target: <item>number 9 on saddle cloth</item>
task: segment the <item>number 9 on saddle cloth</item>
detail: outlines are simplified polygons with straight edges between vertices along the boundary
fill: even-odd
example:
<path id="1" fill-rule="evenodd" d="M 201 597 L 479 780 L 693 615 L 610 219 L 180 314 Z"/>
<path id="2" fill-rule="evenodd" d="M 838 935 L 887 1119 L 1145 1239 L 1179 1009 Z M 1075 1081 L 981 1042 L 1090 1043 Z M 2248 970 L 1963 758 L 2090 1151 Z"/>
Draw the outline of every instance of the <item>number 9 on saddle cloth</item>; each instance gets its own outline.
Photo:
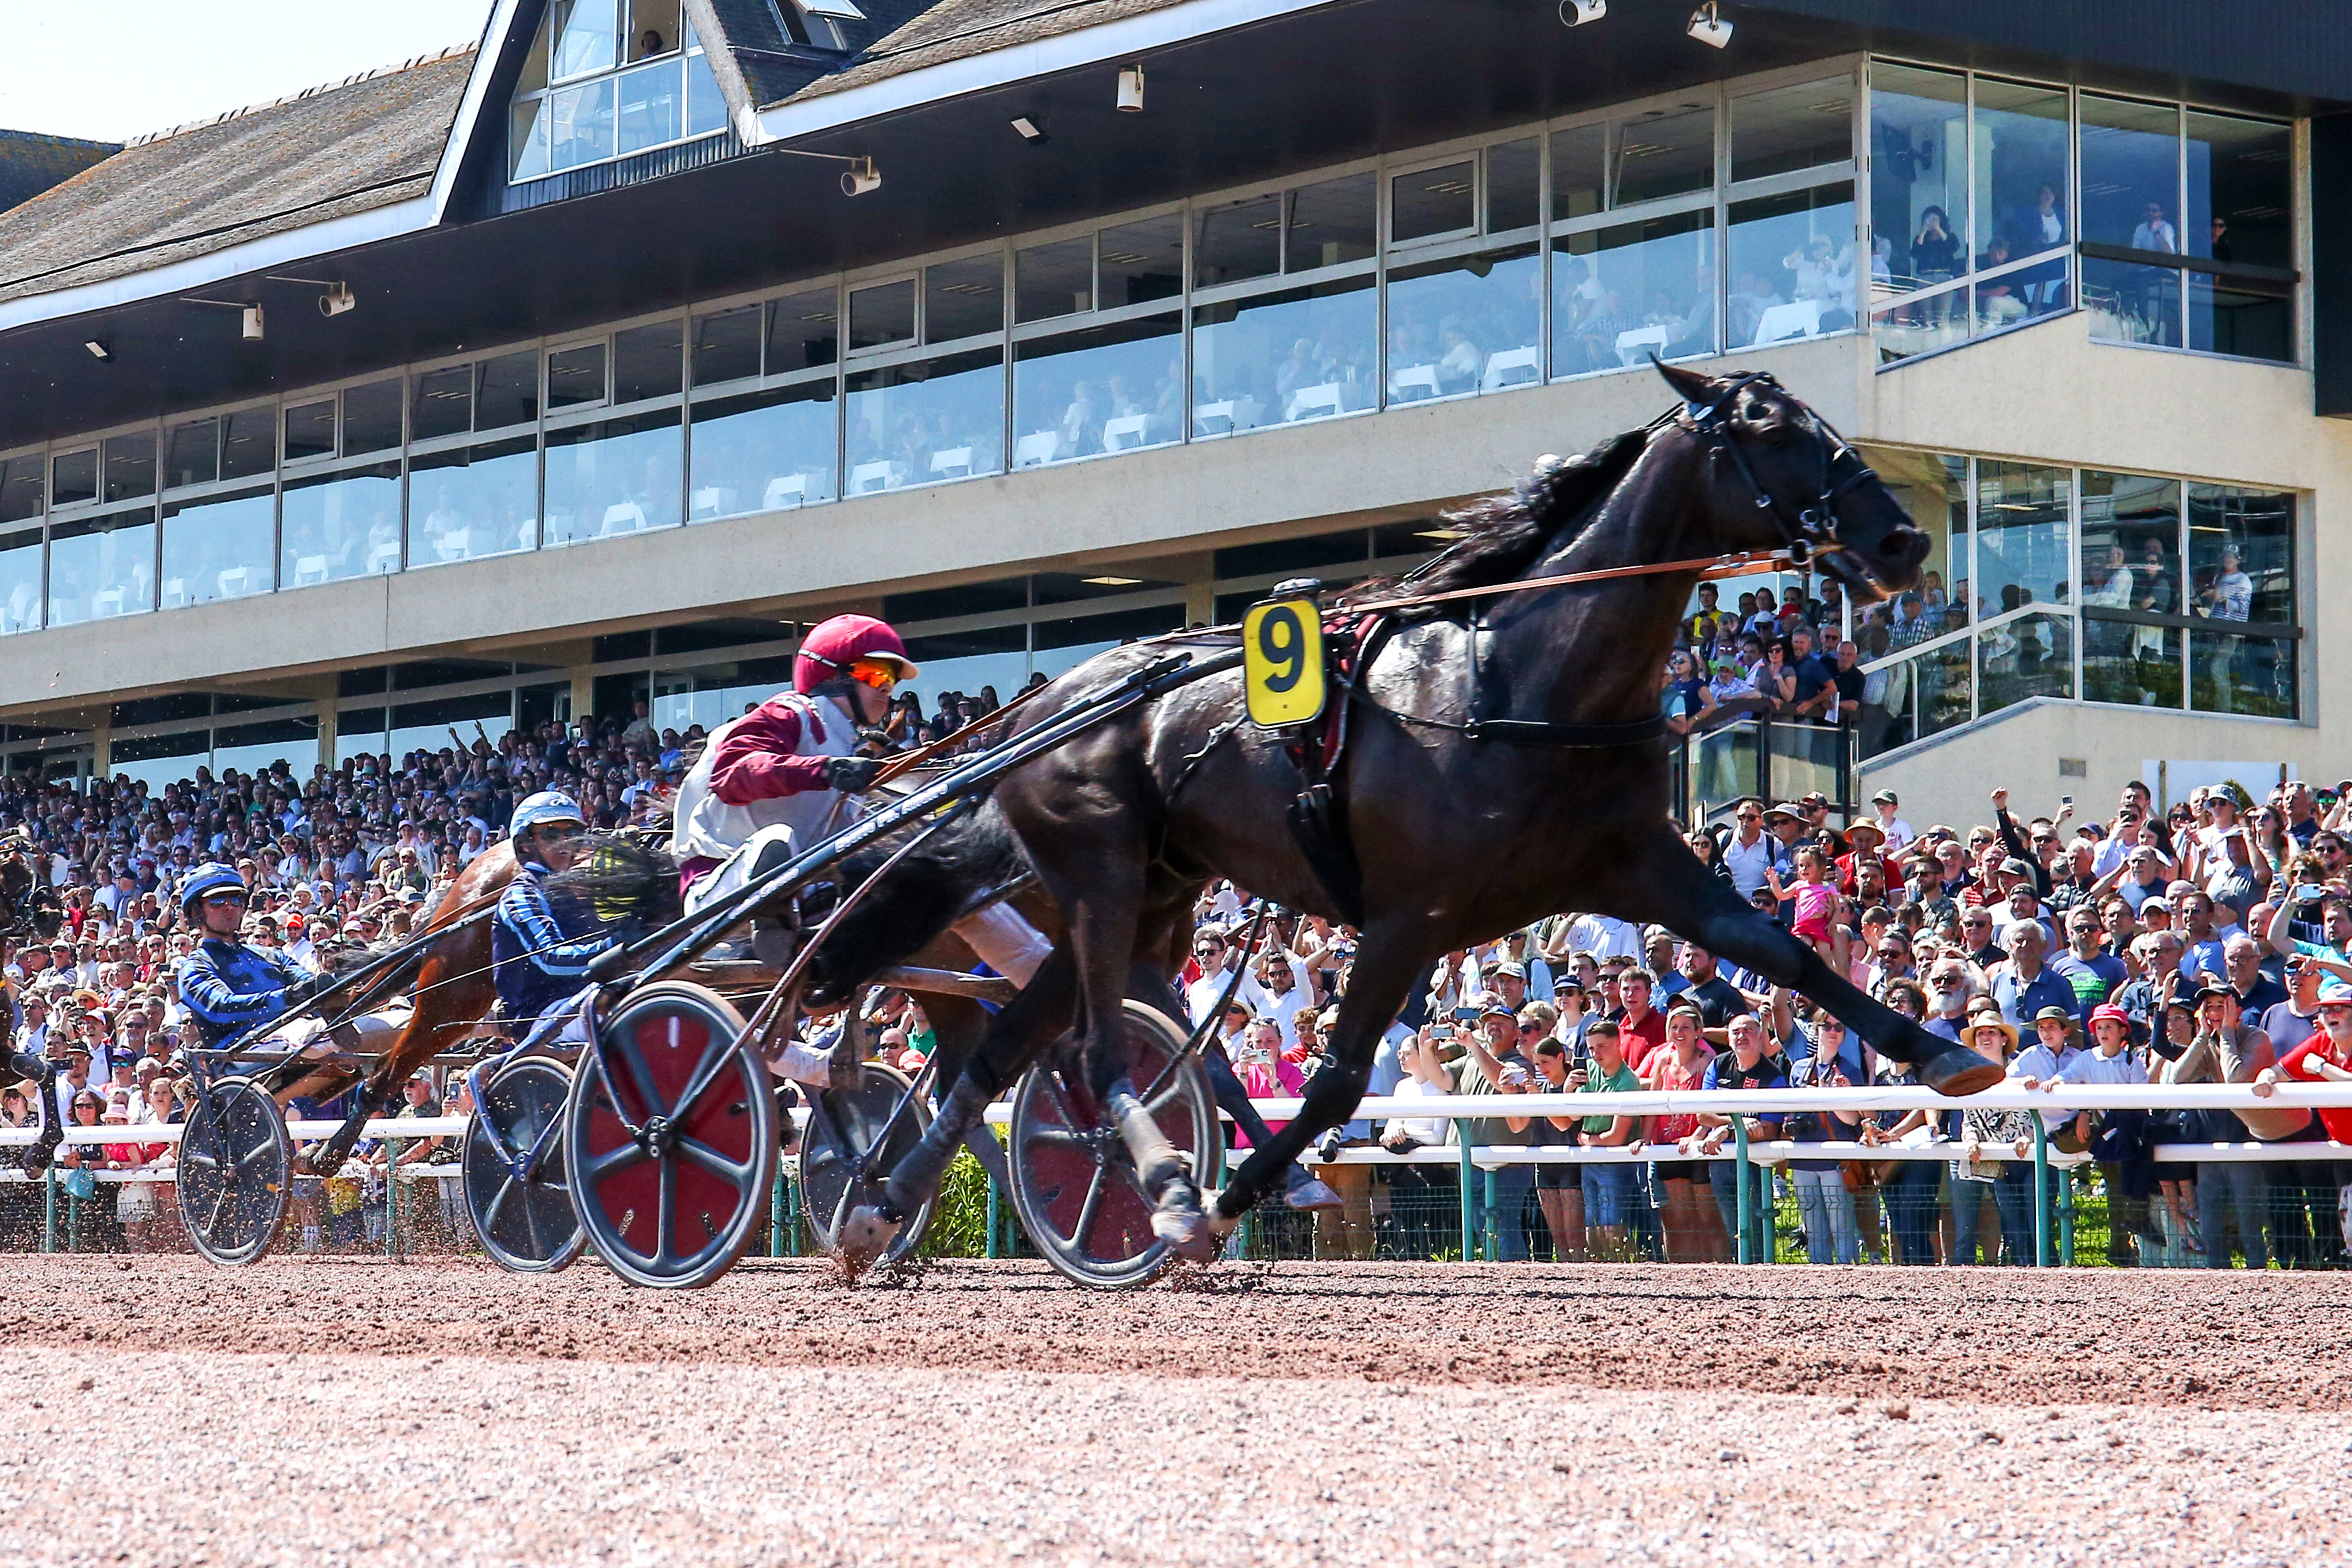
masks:
<path id="1" fill-rule="evenodd" d="M 1024 986 L 1052 951 L 1052 942 L 1009 904 L 997 902 L 966 916 L 950 928 L 991 970 Z M 776 825 L 758 829 L 740 849 L 686 891 L 684 910 L 691 916 L 791 859 L 795 852 L 793 834 L 789 826 Z M 754 916 L 751 956 L 761 962 L 780 965 L 791 960 L 793 932 L 785 923 L 767 915 Z"/>

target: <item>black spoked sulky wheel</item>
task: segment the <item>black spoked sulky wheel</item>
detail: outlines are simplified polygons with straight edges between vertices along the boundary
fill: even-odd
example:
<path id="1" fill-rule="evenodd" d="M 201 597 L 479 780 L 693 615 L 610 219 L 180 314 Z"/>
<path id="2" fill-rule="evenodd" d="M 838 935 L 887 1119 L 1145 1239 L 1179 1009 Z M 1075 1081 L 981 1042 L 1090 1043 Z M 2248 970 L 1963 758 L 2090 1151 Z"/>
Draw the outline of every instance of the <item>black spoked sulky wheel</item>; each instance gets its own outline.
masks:
<path id="1" fill-rule="evenodd" d="M 679 981 L 643 986 L 599 1024 L 609 1075 L 593 1048 L 583 1052 L 564 1115 L 574 1210 L 589 1244 L 618 1275 L 635 1285 L 698 1289 L 714 1281 L 738 1259 L 765 1219 L 778 1158 L 777 1113 L 768 1069 L 750 1044 L 735 1045 L 744 1024 L 733 1007 L 711 990 Z"/>
<path id="2" fill-rule="evenodd" d="M 918 1142 L 931 1121 L 930 1108 L 919 1097 L 883 1131 L 910 1084 L 906 1075 L 879 1062 L 862 1063 L 860 1085 L 856 1089 L 814 1092 L 801 1146 L 801 1182 L 812 1230 L 823 1250 L 834 1251 L 841 1221 L 857 1205 L 874 1201 L 896 1162 Z M 877 1261 L 888 1264 L 912 1255 L 933 1212 L 934 1202 L 926 1202 L 909 1219 Z"/>
<path id="3" fill-rule="evenodd" d="M 1171 1259 L 1171 1248 L 1151 1229 L 1152 1212 L 1118 1131 L 1082 1115 L 1062 1079 L 1061 1066 L 1074 1059 L 1059 1053 L 1025 1073 L 1014 1093 L 1009 1152 L 1013 1205 L 1027 1236 L 1048 1262 L 1075 1281 L 1098 1288 L 1130 1288 L 1149 1283 Z M 1129 999 L 1125 1005 L 1124 1029 L 1130 1079 L 1164 1133 L 1192 1162 L 1194 1180 L 1206 1191 L 1223 1179 L 1222 1138 L 1211 1084 L 1196 1058 L 1187 1058 L 1169 1070 L 1186 1036 L 1158 1010 Z"/>
<path id="4" fill-rule="evenodd" d="M 572 1265 L 586 1244 L 573 1208 L 561 1124 L 572 1085 L 572 1069 L 545 1057 L 528 1057 L 505 1064 L 490 1080 L 463 1137 L 461 1163 L 462 1185 L 467 1212 L 486 1253 L 503 1268 L 522 1273 L 555 1272 Z M 527 1175 L 518 1175 L 513 1162 L 538 1150 L 538 1162 Z"/>
<path id="5" fill-rule="evenodd" d="M 196 1252 L 216 1265 L 237 1266 L 254 1262 L 266 1253 L 285 1220 L 292 1186 L 293 1145 L 282 1110 L 259 1085 L 243 1078 L 217 1082 L 200 1097 L 184 1126 L 177 1157 L 176 1181 L 182 1222 Z"/>

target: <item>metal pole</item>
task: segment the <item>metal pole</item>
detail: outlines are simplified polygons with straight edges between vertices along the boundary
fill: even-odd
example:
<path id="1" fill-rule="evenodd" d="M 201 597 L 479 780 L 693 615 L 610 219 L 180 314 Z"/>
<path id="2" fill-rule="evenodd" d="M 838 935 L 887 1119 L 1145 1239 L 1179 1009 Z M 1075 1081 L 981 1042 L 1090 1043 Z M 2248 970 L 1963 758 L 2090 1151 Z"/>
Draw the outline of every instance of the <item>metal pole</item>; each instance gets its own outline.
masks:
<path id="1" fill-rule="evenodd" d="M 2074 1263 L 2074 1228 L 2076 1178 L 2073 1173 L 2061 1173 L 2058 1195 L 2059 1254 L 2061 1265 L 2071 1268 Z"/>
<path id="2" fill-rule="evenodd" d="M 2050 1204 L 2050 1169 L 2045 1122 L 2039 1111 L 2032 1113 L 2034 1176 L 2033 1180 L 2034 1200 L 2033 1227 L 2036 1267 L 2047 1268 L 2053 1263 Z"/>
<path id="3" fill-rule="evenodd" d="M 55 1166 L 53 1163 L 43 1173 L 45 1215 L 42 1250 L 46 1255 L 56 1252 L 56 1189 Z"/>
<path id="4" fill-rule="evenodd" d="M 1496 1261 L 1499 1237 L 1496 1214 L 1497 1205 L 1496 1171 L 1490 1169 L 1483 1173 L 1483 1195 L 1482 1252 L 1485 1262 Z"/>
<path id="5" fill-rule="evenodd" d="M 400 1154 L 400 1139 L 387 1138 L 384 1142 L 387 1152 L 387 1226 L 386 1253 L 388 1258 L 397 1259 L 400 1215 L 399 1158 Z"/>
<path id="6" fill-rule="evenodd" d="M 1737 1261 L 1743 1266 L 1754 1262 L 1752 1255 L 1748 1149 L 1748 1138 L 1743 1115 L 1735 1114 L 1730 1118 L 1735 1138 L 1735 1179 L 1737 1237 Z"/>
<path id="7" fill-rule="evenodd" d="M 1475 1195 L 1471 1123 L 1457 1120 L 1454 1124 L 1459 1143 L 1459 1199 L 1463 1260 L 1471 1262 L 1475 1257 L 1473 1239 L 1475 1230 Z"/>
<path id="8" fill-rule="evenodd" d="M 768 1256 L 772 1258 L 783 1256 L 783 1217 L 787 1175 L 780 1157 L 771 1194 Z"/>
<path id="9" fill-rule="evenodd" d="M 1000 1194 L 994 1178 L 984 1174 L 986 1184 L 986 1233 L 984 1257 L 992 1260 L 999 1258 Z"/>
<path id="10" fill-rule="evenodd" d="M 786 1255 L 792 1257 L 800 1256 L 800 1203 L 801 1188 L 797 1180 L 790 1180 L 786 1187 Z"/>

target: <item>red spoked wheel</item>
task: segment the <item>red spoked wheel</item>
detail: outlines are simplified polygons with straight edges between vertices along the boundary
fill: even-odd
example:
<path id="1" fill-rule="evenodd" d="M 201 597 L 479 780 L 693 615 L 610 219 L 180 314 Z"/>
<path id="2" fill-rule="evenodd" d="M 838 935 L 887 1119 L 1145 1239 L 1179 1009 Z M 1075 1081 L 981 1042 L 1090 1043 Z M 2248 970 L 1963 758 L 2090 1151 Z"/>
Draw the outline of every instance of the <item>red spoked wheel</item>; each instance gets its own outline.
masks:
<path id="1" fill-rule="evenodd" d="M 1171 1259 L 1171 1248 L 1152 1232 L 1152 1209 L 1118 1130 L 1079 1108 L 1092 1105 L 1092 1097 L 1072 1093 L 1063 1073 L 1076 1070 L 1075 1053 L 1058 1052 L 1026 1073 L 1014 1091 L 1009 1152 L 1014 1208 L 1033 1245 L 1059 1271 L 1080 1283 L 1097 1288 L 1131 1288 L 1150 1282 Z M 1129 999 L 1124 1005 L 1124 1038 L 1129 1079 L 1164 1134 L 1191 1161 L 1194 1181 L 1206 1190 L 1223 1179 L 1223 1139 L 1211 1084 L 1196 1056 L 1177 1059 L 1186 1035 L 1159 1011 Z"/>
<path id="2" fill-rule="evenodd" d="M 599 1022 L 596 1042 L 582 1057 L 564 1112 L 573 1206 L 583 1230 L 605 1264 L 631 1283 L 659 1288 L 700 1288 L 713 1282 L 739 1258 L 764 1221 L 778 1162 L 777 1114 L 768 1070 L 750 1043 L 737 1044 L 745 1026 L 734 1008 L 715 993 L 698 985 L 667 981 L 643 987 Z"/>

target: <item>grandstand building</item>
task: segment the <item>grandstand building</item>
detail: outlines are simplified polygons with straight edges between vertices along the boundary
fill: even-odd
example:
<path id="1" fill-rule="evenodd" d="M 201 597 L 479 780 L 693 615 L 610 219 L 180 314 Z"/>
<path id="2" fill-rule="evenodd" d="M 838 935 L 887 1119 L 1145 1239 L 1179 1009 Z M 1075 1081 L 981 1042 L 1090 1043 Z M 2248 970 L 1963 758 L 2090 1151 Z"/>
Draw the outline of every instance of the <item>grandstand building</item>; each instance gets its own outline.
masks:
<path id="1" fill-rule="evenodd" d="M 2126 7 L 1895 0 L 1617 0 L 1610 5 L 1478 0 L 497 0 L 478 44 L 139 141 L 0 216 L 0 766 L 60 777 L 316 762 L 649 702 L 656 723 L 717 722 L 782 683 L 798 627 L 843 607 L 886 614 L 908 632 L 929 693 L 1013 689 L 1125 638 L 1232 615 L 1282 577 L 1341 581 L 1412 563 L 1445 541 L 1444 509 L 1659 412 L 1647 355 L 1774 372 L 1862 446 L 1935 537 L 1930 595 L 1861 627 L 1874 697 L 1825 773 L 1816 742 L 1775 774 L 1778 794 L 1811 767 L 1853 799 L 1891 784 L 1913 822 L 1974 820 L 1992 783 L 2103 805 L 2149 764 L 2338 775 L 2352 742 L 2352 675 L 2319 585 L 2352 570 L 2352 218 L 2313 197 L 2352 178 L 2352 61 L 2325 8 L 2178 0 Z M 1694 747 L 1690 788 L 1718 798 L 1742 779 L 1746 739 Z"/>

